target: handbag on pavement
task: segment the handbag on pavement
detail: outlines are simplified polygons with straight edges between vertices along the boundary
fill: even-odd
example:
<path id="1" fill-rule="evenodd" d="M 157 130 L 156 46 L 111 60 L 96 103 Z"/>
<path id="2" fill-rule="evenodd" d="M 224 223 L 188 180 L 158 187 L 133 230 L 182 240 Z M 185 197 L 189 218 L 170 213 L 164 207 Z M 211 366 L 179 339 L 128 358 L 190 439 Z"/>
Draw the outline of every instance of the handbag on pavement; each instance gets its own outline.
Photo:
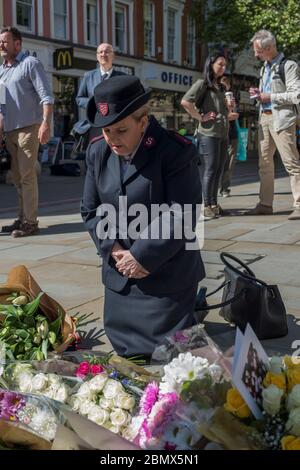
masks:
<path id="1" fill-rule="evenodd" d="M 221 253 L 221 259 L 225 266 L 224 270 L 225 280 L 217 289 L 209 294 L 203 300 L 203 290 L 202 297 L 198 296 L 195 309 L 196 313 L 202 311 L 206 316 L 210 309 L 220 308 L 219 314 L 227 321 L 234 324 L 244 331 L 248 322 L 250 324 L 259 339 L 268 339 L 275 338 L 287 335 L 288 331 L 286 310 L 277 285 L 270 285 L 257 278 L 251 269 L 236 257 L 228 253 Z M 206 298 L 221 289 L 223 288 L 222 302 L 216 305 L 207 305 Z M 234 265 L 232 261 L 238 265 Z"/>

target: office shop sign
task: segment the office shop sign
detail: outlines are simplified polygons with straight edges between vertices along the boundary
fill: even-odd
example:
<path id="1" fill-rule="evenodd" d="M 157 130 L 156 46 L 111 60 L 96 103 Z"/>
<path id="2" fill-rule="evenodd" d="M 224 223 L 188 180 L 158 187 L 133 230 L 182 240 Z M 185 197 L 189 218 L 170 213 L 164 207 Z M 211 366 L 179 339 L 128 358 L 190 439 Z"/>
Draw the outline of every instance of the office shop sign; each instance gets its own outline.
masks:
<path id="1" fill-rule="evenodd" d="M 191 87 L 193 83 L 193 76 L 188 74 L 183 73 L 179 73 L 175 71 L 174 71 L 165 70 L 161 71 L 161 80 L 164 84 L 173 85 L 177 85 L 187 87 Z"/>
<path id="2" fill-rule="evenodd" d="M 53 55 L 54 68 L 57 70 L 61 70 L 72 69 L 74 65 L 74 60 L 73 49 L 72 47 L 70 48 L 64 48 L 56 49 Z"/>

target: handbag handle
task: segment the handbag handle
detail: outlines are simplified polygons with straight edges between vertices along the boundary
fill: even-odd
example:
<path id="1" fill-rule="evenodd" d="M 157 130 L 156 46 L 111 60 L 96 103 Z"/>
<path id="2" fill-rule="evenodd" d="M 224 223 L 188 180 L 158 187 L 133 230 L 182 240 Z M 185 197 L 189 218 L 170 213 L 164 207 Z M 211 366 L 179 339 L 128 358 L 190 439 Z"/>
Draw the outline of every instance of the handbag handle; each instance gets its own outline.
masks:
<path id="1" fill-rule="evenodd" d="M 256 282 L 266 287 L 269 287 L 268 284 L 261 280 L 257 278 L 256 277 L 252 270 L 244 263 L 239 259 L 231 254 L 224 252 L 223 251 L 220 255 L 221 259 L 225 266 L 232 270 L 237 274 L 245 278 Z M 234 261 L 245 269 L 246 272 L 243 272 L 229 262 L 226 258 L 228 258 Z"/>
<path id="2" fill-rule="evenodd" d="M 230 299 L 224 302 L 218 304 L 212 305 L 208 305 L 201 307 L 197 307 L 196 306 L 195 311 L 203 311 L 220 308 L 227 306 L 236 301 L 240 298 L 246 293 L 247 289 L 245 288 L 238 293 L 238 294 L 234 296 Z"/>

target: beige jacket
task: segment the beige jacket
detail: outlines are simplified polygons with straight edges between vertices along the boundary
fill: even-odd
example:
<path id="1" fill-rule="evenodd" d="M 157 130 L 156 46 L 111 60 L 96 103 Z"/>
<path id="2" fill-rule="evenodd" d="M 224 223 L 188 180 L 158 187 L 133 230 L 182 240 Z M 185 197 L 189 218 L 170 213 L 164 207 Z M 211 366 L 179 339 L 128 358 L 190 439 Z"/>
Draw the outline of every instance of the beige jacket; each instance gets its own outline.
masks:
<path id="1" fill-rule="evenodd" d="M 279 65 L 284 56 L 281 52 L 276 62 L 271 66 L 271 99 L 273 115 L 274 130 L 278 132 L 288 128 L 296 122 L 298 113 L 298 106 L 300 102 L 300 68 L 297 63 L 291 60 L 287 60 L 284 67 L 285 77 L 285 85 L 282 81 L 279 74 Z M 266 64 L 264 64 L 261 70 L 259 89 L 262 91 L 266 70 Z"/>

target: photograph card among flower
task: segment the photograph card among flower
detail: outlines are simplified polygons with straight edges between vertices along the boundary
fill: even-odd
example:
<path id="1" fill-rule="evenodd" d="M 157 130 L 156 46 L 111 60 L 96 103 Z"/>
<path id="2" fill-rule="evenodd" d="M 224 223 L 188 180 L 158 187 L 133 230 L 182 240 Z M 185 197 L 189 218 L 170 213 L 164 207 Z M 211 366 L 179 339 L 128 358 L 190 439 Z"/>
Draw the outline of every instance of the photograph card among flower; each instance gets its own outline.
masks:
<path id="1" fill-rule="evenodd" d="M 237 335 L 237 349 L 235 347 L 232 376 L 232 381 L 242 396 L 255 417 L 259 420 L 262 416 L 263 402 L 263 382 L 269 368 L 269 360 L 262 346 L 250 325 L 248 323 L 242 341 L 241 340 L 240 331 Z"/>

